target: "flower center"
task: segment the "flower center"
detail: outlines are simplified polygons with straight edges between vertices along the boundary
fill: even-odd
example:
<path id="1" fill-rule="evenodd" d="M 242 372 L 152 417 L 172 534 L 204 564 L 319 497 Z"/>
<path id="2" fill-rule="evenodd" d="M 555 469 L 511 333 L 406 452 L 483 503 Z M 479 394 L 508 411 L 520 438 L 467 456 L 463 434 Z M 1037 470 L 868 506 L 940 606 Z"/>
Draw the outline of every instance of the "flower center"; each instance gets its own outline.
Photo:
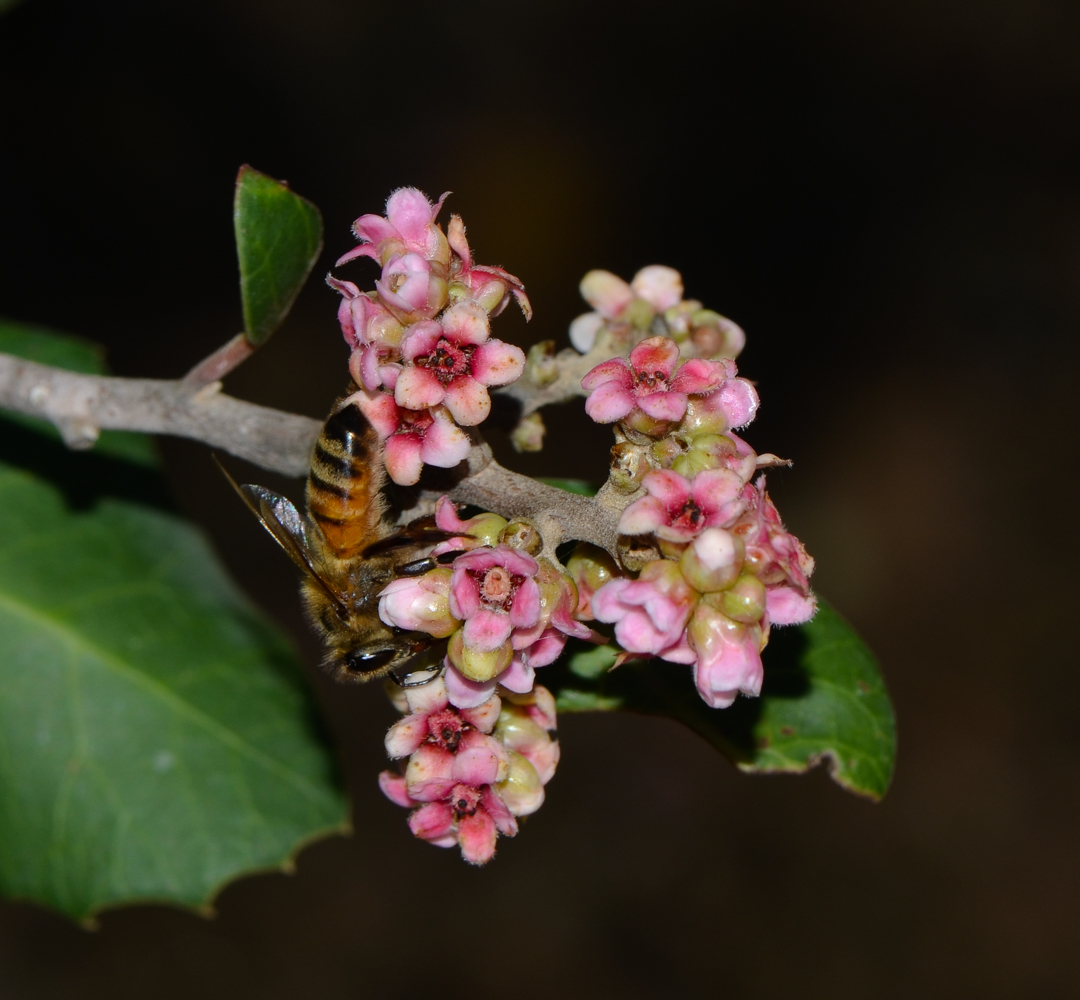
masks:
<path id="1" fill-rule="evenodd" d="M 514 591 L 514 579 L 506 569 L 500 566 L 496 566 L 486 571 L 479 585 L 480 594 L 485 603 L 503 606 L 510 600 Z"/>
<path id="2" fill-rule="evenodd" d="M 677 525 L 681 527 L 694 528 L 700 527 L 704 520 L 704 513 L 692 499 L 688 499 L 672 520 L 672 526 Z"/>
<path id="3" fill-rule="evenodd" d="M 450 798 L 451 806 L 457 819 L 467 815 L 473 815 L 479 806 L 481 796 L 478 789 L 462 784 L 457 784 L 452 790 Z"/>
<path id="4" fill-rule="evenodd" d="M 639 394 L 648 394 L 659 391 L 667 391 L 669 387 L 668 381 L 662 371 L 635 371 L 635 387 Z"/>
<path id="5" fill-rule="evenodd" d="M 393 434 L 416 434 L 423 438 L 424 434 L 434 421 L 428 410 L 417 411 L 401 409 L 399 413 L 399 423 Z"/>
<path id="6" fill-rule="evenodd" d="M 475 349 L 471 345 L 461 349 L 442 337 L 431 354 L 417 358 L 415 363 L 433 372 L 442 384 L 447 385 L 456 377 L 471 372 L 471 355 Z"/>
<path id="7" fill-rule="evenodd" d="M 451 752 L 456 752 L 463 731 L 463 721 L 457 713 L 448 708 L 431 714 L 428 718 L 428 726 L 430 737 L 435 744 Z"/>

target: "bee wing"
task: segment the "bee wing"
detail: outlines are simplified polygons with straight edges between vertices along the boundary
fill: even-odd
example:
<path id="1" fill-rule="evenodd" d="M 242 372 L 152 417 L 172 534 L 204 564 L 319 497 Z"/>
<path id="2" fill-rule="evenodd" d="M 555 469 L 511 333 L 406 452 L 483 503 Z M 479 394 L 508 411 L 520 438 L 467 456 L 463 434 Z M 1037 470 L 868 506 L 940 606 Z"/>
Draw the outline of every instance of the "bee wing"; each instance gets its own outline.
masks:
<path id="1" fill-rule="evenodd" d="M 306 572 L 323 591 L 344 618 L 348 613 L 341 595 L 328 583 L 315 547 L 311 543 L 311 536 L 317 531 L 288 499 L 260 486 L 251 484 L 239 485 L 218 461 L 218 466 L 244 502 L 297 566 Z"/>
<path id="2" fill-rule="evenodd" d="M 409 525 L 366 547 L 363 553 L 365 557 L 386 552 L 398 548 L 410 546 L 431 545 L 457 537 L 454 533 L 435 528 L 413 528 Z"/>

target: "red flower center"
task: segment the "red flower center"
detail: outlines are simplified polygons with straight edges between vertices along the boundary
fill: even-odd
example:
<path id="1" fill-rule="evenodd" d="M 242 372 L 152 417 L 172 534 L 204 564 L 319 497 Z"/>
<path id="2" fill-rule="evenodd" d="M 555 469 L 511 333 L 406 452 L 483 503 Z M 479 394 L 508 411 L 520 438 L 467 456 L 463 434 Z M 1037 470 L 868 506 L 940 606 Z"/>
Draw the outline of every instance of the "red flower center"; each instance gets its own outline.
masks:
<path id="1" fill-rule="evenodd" d="M 471 356 L 475 349 L 472 345 L 460 349 L 442 337 L 431 354 L 417 358 L 415 363 L 432 371 L 443 385 L 449 384 L 455 377 L 471 373 Z"/>
<path id="2" fill-rule="evenodd" d="M 670 388 L 665 374 L 661 371 L 634 371 L 635 382 L 635 389 L 638 395 L 645 395 L 660 391 L 666 391 Z"/>
<path id="3" fill-rule="evenodd" d="M 421 439 L 435 420 L 428 410 L 414 411 L 400 408 L 398 427 L 394 430 L 393 434 L 417 434 Z"/>
<path id="4" fill-rule="evenodd" d="M 459 715 L 449 707 L 440 711 L 432 713 L 427 720 L 430 737 L 433 743 L 451 752 L 456 752 L 464 726 L 463 721 Z"/>
<path id="5" fill-rule="evenodd" d="M 479 790 L 473 787 L 462 784 L 456 784 L 450 793 L 450 804 L 456 818 L 460 819 L 464 816 L 473 815 L 476 811 L 480 804 L 481 795 Z"/>
<path id="6" fill-rule="evenodd" d="M 704 513 L 692 499 L 688 499 L 681 509 L 672 518 L 671 525 L 683 528 L 696 529 L 701 526 L 704 519 Z"/>

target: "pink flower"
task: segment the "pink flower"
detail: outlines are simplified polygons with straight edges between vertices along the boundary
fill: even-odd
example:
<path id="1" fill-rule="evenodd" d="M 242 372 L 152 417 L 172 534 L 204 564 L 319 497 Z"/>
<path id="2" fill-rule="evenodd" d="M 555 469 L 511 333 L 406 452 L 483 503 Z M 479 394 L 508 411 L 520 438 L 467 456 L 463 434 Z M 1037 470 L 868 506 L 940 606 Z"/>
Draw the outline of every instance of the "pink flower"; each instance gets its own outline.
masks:
<path id="1" fill-rule="evenodd" d="M 491 681 L 509 667 L 513 658 L 512 633 L 517 629 L 529 629 L 536 625 L 541 613 L 540 589 L 535 579 L 538 568 L 536 561 L 524 553 L 504 545 L 477 548 L 458 556 L 454 563 L 450 589 L 450 611 L 465 624 L 452 636 L 447 654 L 449 663 L 468 681 L 482 684 Z"/>
<path id="2" fill-rule="evenodd" d="M 359 257 L 368 256 L 385 263 L 391 256 L 414 252 L 427 260 L 437 260 L 446 265 L 448 254 L 446 239 L 434 221 L 449 192 L 444 193 L 436 204 L 432 204 L 425 194 L 414 188 L 401 188 L 392 193 L 386 204 L 386 217 L 370 214 L 362 216 L 355 221 L 352 229 L 362 245 L 342 256 L 337 262 L 338 266 Z"/>
<path id="3" fill-rule="evenodd" d="M 384 385 L 392 388 L 401 365 L 394 364 L 398 359 L 398 350 L 404 331 L 402 324 L 383 306 L 376 296 L 361 293 L 355 283 L 340 280 L 328 275 L 327 283 L 342 295 L 338 316 L 345 339 L 351 348 L 350 371 L 355 381 L 370 391 L 375 391 Z"/>
<path id="4" fill-rule="evenodd" d="M 766 586 L 766 604 L 769 622 L 776 625 L 797 624 L 809 620 L 816 611 L 816 601 L 809 587 L 809 578 L 814 568 L 814 560 L 809 556 L 801 542 L 784 527 L 777 511 L 765 489 L 765 476 L 760 476 L 754 485 L 745 488 L 744 494 L 748 502 L 747 512 L 731 529 L 741 538 L 746 549 L 745 566 Z"/>
<path id="5" fill-rule="evenodd" d="M 738 474 L 728 469 L 710 469 L 698 473 L 691 481 L 670 469 L 648 473 L 642 482 L 649 495 L 641 498 L 628 506 L 621 516 L 618 526 L 619 533 L 633 535 L 651 533 L 672 542 L 688 542 L 707 527 L 721 526 L 739 516 L 745 508 L 742 492 L 744 483 Z"/>
<path id="6" fill-rule="evenodd" d="M 686 623 L 698 597 L 683 577 L 676 562 L 669 560 L 657 560 L 646 564 L 636 580 L 617 578 L 605 583 L 592 597 L 592 611 L 598 620 L 615 624 L 615 637 L 620 646 L 628 652 L 661 655 L 680 644 Z"/>
<path id="7" fill-rule="evenodd" d="M 762 645 L 762 631 L 759 626 L 737 623 L 703 601 L 695 610 L 687 631 L 688 640 L 696 655 L 694 670 L 695 683 L 703 700 L 713 708 L 724 708 L 731 705 L 739 693 L 754 697 L 760 694 L 763 677 L 763 669 L 760 653 Z"/>
<path id="8" fill-rule="evenodd" d="M 683 424 L 679 430 L 683 433 L 708 433 L 723 434 L 732 428 L 737 429 L 746 426 L 753 420 L 759 405 L 759 397 L 753 385 L 745 379 L 736 377 L 737 367 L 729 358 L 704 363 L 717 366 L 722 372 L 716 391 L 690 401 Z"/>
<path id="9" fill-rule="evenodd" d="M 681 420 L 686 412 L 688 394 L 708 393 L 717 388 L 724 379 L 724 370 L 718 363 L 699 359 L 688 360 L 676 370 L 679 354 L 678 345 L 668 337 L 651 337 L 641 342 L 631 352 L 628 360 L 617 358 L 597 365 L 582 380 L 582 387 L 590 394 L 586 402 L 586 412 L 598 423 L 623 421 L 643 433 L 665 432 L 670 425 Z"/>
<path id="10" fill-rule="evenodd" d="M 401 577 L 390 582 L 379 594 L 379 615 L 382 621 L 391 626 L 412 631 L 421 631 L 439 638 L 449 637 L 461 624 L 449 612 L 449 594 L 451 571 L 449 566 L 433 570 L 418 577 Z"/>
<path id="11" fill-rule="evenodd" d="M 405 364 L 395 384 L 395 399 L 399 406 L 417 410 L 443 404 L 461 426 L 473 426 L 483 421 L 490 411 L 491 404 L 486 387 L 514 382 L 524 370 L 525 355 L 518 347 L 489 338 L 488 317 L 482 308 L 472 303 L 460 303 L 449 308 L 438 323 L 418 323 L 408 331 L 402 343 L 402 354 Z"/>
<path id="12" fill-rule="evenodd" d="M 424 464 L 450 469 L 466 458 L 470 447 L 468 438 L 443 407 L 417 411 L 399 408 L 391 395 L 360 390 L 348 399 L 357 404 L 385 444 L 385 464 L 391 479 L 400 485 L 413 486 L 419 479 Z"/>
<path id="13" fill-rule="evenodd" d="M 532 318 L 532 308 L 521 281 L 501 267 L 474 264 L 462 218 L 455 214 L 451 218 L 448 228 L 447 239 L 456 256 L 451 265 L 451 282 L 468 289 L 468 296 L 488 314 L 495 316 L 502 312 L 513 295 L 527 321 Z"/>
<path id="14" fill-rule="evenodd" d="M 393 257 L 384 265 L 381 278 L 376 281 L 376 288 L 383 304 L 401 320 L 405 322 L 434 317 L 447 303 L 447 283 L 420 254 L 409 253 Z"/>

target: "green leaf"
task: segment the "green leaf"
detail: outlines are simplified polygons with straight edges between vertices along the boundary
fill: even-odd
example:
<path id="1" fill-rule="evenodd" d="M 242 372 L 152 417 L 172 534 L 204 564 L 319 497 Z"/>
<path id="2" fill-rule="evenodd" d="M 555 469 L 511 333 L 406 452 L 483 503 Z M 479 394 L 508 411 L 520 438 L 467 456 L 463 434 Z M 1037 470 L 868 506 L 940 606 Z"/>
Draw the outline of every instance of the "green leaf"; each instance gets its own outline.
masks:
<path id="1" fill-rule="evenodd" d="M 803 772 L 827 760 L 833 778 L 847 790 L 878 800 L 885 794 L 891 780 L 895 756 L 895 726 L 892 706 L 874 657 L 856 633 L 837 612 L 822 602 L 814 621 L 798 627 L 775 629 L 764 653 L 765 681 L 760 699 L 740 698 L 730 709 L 712 710 L 697 696 L 688 667 L 658 660 L 630 661 L 607 674 L 599 674 L 600 654 L 579 645 L 558 665 L 544 672 L 543 683 L 555 693 L 560 712 L 624 710 L 671 716 L 686 724 L 749 773 Z"/>
<path id="2" fill-rule="evenodd" d="M 585 480 L 567 478 L 547 477 L 537 477 L 537 481 L 563 490 L 572 493 L 584 496 L 593 496 L 599 491 L 597 486 Z"/>
<path id="3" fill-rule="evenodd" d="M 172 516 L 121 500 L 103 499 L 88 511 L 72 511 L 57 488 L 19 469 L 0 463 L 0 889 L 9 896 L 37 901 L 78 918 L 119 903 L 145 900 L 204 907 L 225 882 L 247 872 L 282 866 L 306 840 L 346 827 L 346 808 L 290 647 L 237 592 L 201 534 Z"/>
<path id="4" fill-rule="evenodd" d="M 93 342 L 38 326 L 0 319 L 0 352 L 79 373 L 104 375 L 109 373 L 104 358 L 104 350 Z M 93 449 L 95 453 L 119 458 L 150 468 L 157 467 L 157 455 L 151 439 L 145 435 L 121 431 L 104 430 L 100 435 Z M 55 440 L 60 440 L 59 431 L 48 421 L 18 413 L 6 412 L 3 417 Z"/>
<path id="5" fill-rule="evenodd" d="M 280 182 L 245 165 L 240 169 L 236 183 L 234 206 L 234 225 L 239 263 L 246 338 L 254 347 L 263 344 L 283 321 L 311 271 L 322 249 L 322 219 L 317 207 L 289 189 L 286 183 Z"/>

